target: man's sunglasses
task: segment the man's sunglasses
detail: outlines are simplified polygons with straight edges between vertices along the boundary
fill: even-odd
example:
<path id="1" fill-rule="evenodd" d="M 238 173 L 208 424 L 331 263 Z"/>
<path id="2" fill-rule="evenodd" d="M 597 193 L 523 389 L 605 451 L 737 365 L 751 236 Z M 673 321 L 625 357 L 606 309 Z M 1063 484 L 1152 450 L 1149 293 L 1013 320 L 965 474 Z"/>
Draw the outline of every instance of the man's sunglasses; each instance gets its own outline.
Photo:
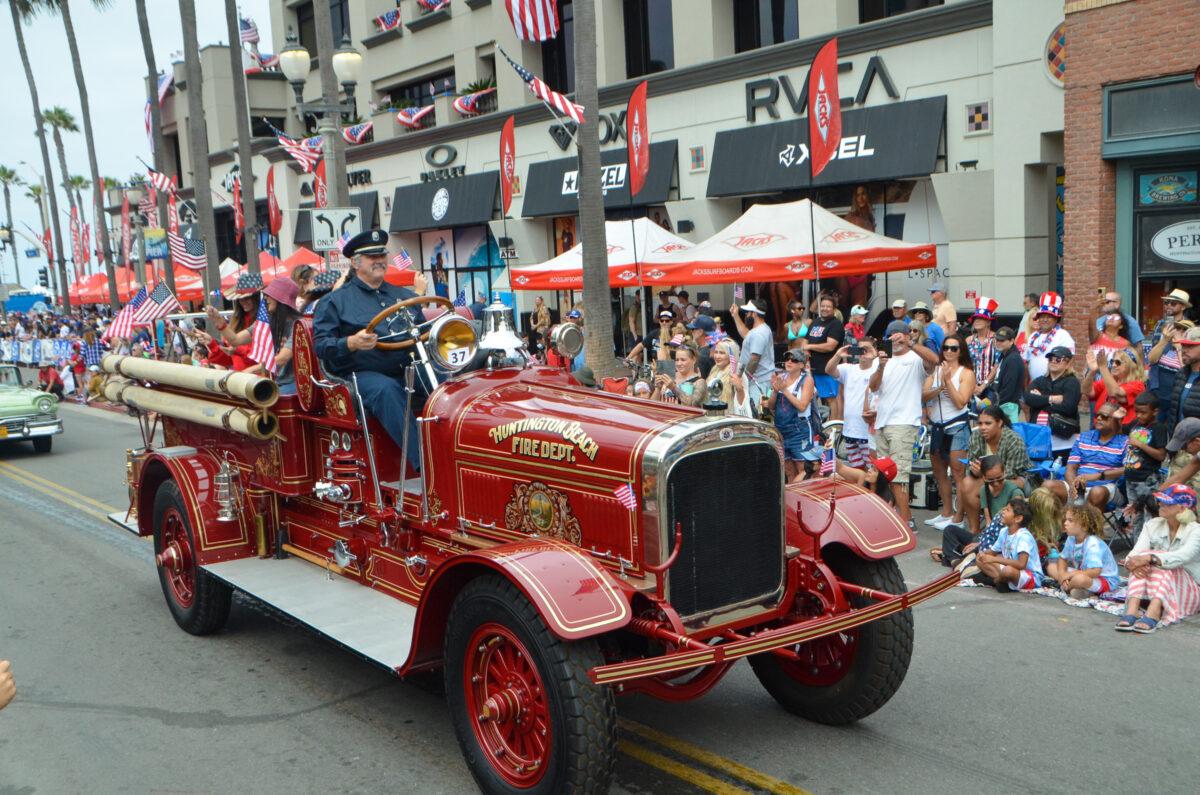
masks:
<path id="1" fill-rule="evenodd" d="M 991 484 L 995 484 L 1004 482 L 1005 478 L 1002 476 L 995 478 L 986 478 L 984 483 Z"/>
<path id="2" fill-rule="evenodd" d="M 1054 362 L 1058 362 L 1067 361 L 1070 357 L 1058 356 L 1049 356 L 1047 361 Z"/>
<path id="3" fill-rule="evenodd" d="M 1108 420 L 1113 418 L 1115 416 L 1111 413 L 1097 413 L 1095 418 L 1102 420 Z"/>

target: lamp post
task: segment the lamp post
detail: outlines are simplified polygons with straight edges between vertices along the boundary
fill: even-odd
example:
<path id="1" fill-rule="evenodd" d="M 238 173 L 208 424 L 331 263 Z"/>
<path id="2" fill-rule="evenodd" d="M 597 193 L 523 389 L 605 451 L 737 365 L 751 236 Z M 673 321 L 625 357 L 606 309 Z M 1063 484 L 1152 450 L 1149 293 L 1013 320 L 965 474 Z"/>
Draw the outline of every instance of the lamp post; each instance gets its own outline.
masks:
<path id="1" fill-rule="evenodd" d="M 135 278 L 140 284 L 146 285 L 145 272 L 146 246 L 142 226 L 143 221 L 140 210 L 135 210 L 130 214 L 138 247 L 138 257 L 135 267 Z M 140 203 L 146 193 L 140 184 L 132 184 L 125 192 L 134 208 L 140 207 Z"/>
<path id="2" fill-rule="evenodd" d="M 313 115 L 318 123 L 317 129 L 323 140 L 322 149 L 328 185 L 333 189 L 333 200 L 338 203 L 348 202 L 346 177 L 343 163 L 334 154 L 335 141 L 340 134 L 340 124 L 343 114 L 353 117 L 356 112 L 354 93 L 361 71 L 363 56 L 352 46 L 348 37 L 344 36 L 332 59 L 333 71 L 346 97 L 344 101 L 331 100 L 323 95 L 320 100 L 306 103 L 303 99 L 303 90 L 311 69 L 311 55 L 298 41 L 293 33 L 289 33 L 286 46 L 279 54 L 280 67 L 293 89 L 295 95 L 297 116 L 303 126 L 305 115 Z"/>

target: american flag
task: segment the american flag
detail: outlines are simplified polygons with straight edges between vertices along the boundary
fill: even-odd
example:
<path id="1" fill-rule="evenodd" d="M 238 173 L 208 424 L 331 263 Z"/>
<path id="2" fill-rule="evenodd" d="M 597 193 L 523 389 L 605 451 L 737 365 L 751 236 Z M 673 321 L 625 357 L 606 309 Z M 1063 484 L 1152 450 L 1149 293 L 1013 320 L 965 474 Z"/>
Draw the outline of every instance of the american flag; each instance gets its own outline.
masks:
<path id="1" fill-rule="evenodd" d="M 1048 426 L 1049 418 L 1049 413 L 1045 411 L 1038 412 L 1036 419 L 1036 424 L 1043 426 Z"/>
<path id="2" fill-rule="evenodd" d="M 528 41 L 545 41 L 556 36 L 559 28 L 556 0 L 505 0 L 505 7 L 512 22 L 518 39 Z"/>
<path id="3" fill-rule="evenodd" d="M 158 75 L 158 99 L 160 107 L 166 95 L 174 80 L 174 76 L 173 72 Z M 150 150 L 153 154 L 154 148 L 154 138 L 152 130 L 152 122 L 151 101 L 148 99 L 145 104 L 144 114 L 145 118 L 145 128 L 150 146 Z"/>
<path id="4" fill-rule="evenodd" d="M 456 297 L 452 302 L 453 306 L 459 307 L 463 307 L 467 306 L 467 303 L 465 289 L 460 289 Z"/>
<path id="5" fill-rule="evenodd" d="M 418 129 L 423 126 L 420 122 L 424 117 L 434 110 L 433 104 L 423 107 L 412 107 L 400 109 L 397 113 L 396 119 L 399 124 L 414 129 Z"/>
<path id="6" fill-rule="evenodd" d="M 491 87 L 486 89 L 461 96 L 455 99 L 453 105 L 454 109 L 462 115 L 467 116 L 474 115 L 480 113 L 478 106 L 482 98 L 496 91 L 495 87 Z"/>
<path id="7" fill-rule="evenodd" d="M 107 328 L 102 336 L 102 340 L 106 341 L 113 338 L 121 338 L 128 339 L 132 336 L 133 316 L 147 299 L 147 293 L 144 285 L 135 295 L 131 301 L 120 311 Z"/>
<path id="8" fill-rule="evenodd" d="M 261 53 L 259 55 L 259 62 L 263 70 L 276 68 L 279 64 L 279 57 L 277 54 Z"/>
<path id="9" fill-rule="evenodd" d="M 450 3 L 450 0 L 416 0 L 419 7 L 426 13 L 431 13 L 449 7 Z"/>
<path id="10" fill-rule="evenodd" d="M 132 319 L 133 325 L 148 325 L 170 313 L 178 311 L 181 307 L 173 294 L 164 283 L 159 283 L 135 312 Z"/>
<path id="11" fill-rule="evenodd" d="M 151 227 L 158 227 L 157 206 L 157 193 L 153 185 L 150 185 L 148 190 L 145 191 L 139 204 L 139 211 L 143 216 Z"/>
<path id="12" fill-rule="evenodd" d="M 413 267 L 414 263 L 407 250 L 402 248 L 400 252 L 393 257 L 393 262 L 399 270 L 404 270 L 410 269 Z"/>
<path id="13" fill-rule="evenodd" d="M 164 173 L 150 169 L 148 172 L 148 177 L 152 186 L 159 191 L 170 192 L 174 190 L 173 179 Z"/>
<path id="14" fill-rule="evenodd" d="M 345 141 L 350 144 L 357 144 L 362 143 L 365 138 L 373 129 L 373 121 L 342 128 L 342 136 Z"/>
<path id="15" fill-rule="evenodd" d="M 248 354 L 248 358 L 262 365 L 267 372 L 273 374 L 275 370 L 275 353 L 273 340 L 270 328 L 270 319 L 267 313 L 266 300 L 260 300 L 258 310 L 254 323 L 251 329 L 251 347 Z"/>
<path id="16" fill-rule="evenodd" d="M 257 44 L 260 40 L 259 30 L 252 19 L 245 17 L 239 16 L 239 30 L 241 43 L 246 44 Z"/>
<path id="17" fill-rule="evenodd" d="M 501 47 L 500 51 L 518 74 L 525 81 L 532 93 L 548 105 L 552 110 L 567 116 L 577 124 L 582 124 L 584 109 L 582 105 L 572 102 L 563 95 L 550 88 L 547 84 L 511 59 Z"/>
<path id="18" fill-rule="evenodd" d="M 206 246 L 203 240 L 184 238 L 175 232 L 167 231 L 168 244 L 172 258 L 175 263 L 193 270 L 204 270 L 207 266 Z"/>
<path id="19" fill-rule="evenodd" d="M 835 455 L 833 447 L 827 447 L 823 450 L 819 472 L 820 476 L 829 476 L 833 475 L 836 469 Z"/>
<path id="20" fill-rule="evenodd" d="M 305 173 L 311 172 L 321 157 L 321 147 L 311 148 L 305 140 L 300 142 L 280 134 L 277 139 L 287 153 L 297 161 Z"/>
<path id="21" fill-rule="evenodd" d="M 637 497 L 631 484 L 625 483 L 615 488 L 613 494 L 622 505 L 629 511 L 636 511 L 638 507 L 638 502 Z"/>
<path id="22" fill-rule="evenodd" d="M 339 252 L 343 252 L 346 245 L 353 236 L 348 232 L 340 236 L 337 242 L 336 248 Z"/>
<path id="23" fill-rule="evenodd" d="M 392 30 L 398 28 L 401 23 L 401 18 L 399 9 L 393 9 L 382 14 L 374 18 L 373 22 L 378 27 L 381 32 Z"/>

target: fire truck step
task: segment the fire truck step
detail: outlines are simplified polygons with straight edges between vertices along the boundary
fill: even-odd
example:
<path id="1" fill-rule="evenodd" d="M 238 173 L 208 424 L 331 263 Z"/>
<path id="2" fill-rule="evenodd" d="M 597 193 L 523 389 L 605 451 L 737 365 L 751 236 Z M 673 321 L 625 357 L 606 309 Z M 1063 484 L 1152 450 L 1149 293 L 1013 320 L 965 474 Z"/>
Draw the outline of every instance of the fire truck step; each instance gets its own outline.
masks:
<path id="1" fill-rule="evenodd" d="M 392 671 L 401 667 L 409 655 L 415 623 L 416 607 L 337 575 L 331 579 L 325 571 L 298 558 L 276 559 L 260 559 L 252 557 L 203 566 L 205 570 L 235 588 L 275 608 L 346 648 Z"/>
<path id="2" fill-rule="evenodd" d="M 116 525 L 135 535 L 140 535 L 137 525 L 137 514 L 131 514 L 127 515 L 127 511 L 118 511 L 107 514 L 107 518 Z"/>

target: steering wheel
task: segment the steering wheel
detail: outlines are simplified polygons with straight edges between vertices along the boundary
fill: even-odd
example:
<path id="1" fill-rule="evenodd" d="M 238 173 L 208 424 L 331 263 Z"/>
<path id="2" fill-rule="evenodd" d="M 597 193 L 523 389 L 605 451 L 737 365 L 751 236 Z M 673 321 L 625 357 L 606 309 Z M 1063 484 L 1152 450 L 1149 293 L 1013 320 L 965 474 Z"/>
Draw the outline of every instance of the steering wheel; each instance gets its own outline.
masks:
<path id="1" fill-rule="evenodd" d="M 453 313 L 455 308 L 451 301 L 441 296 L 419 296 L 402 300 L 383 310 L 373 317 L 364 329 L 370 333 L 375 333 L 375 328 L 386 318 L 403 309 L 413 306 L 431 303 L 442 305 Z M 382 350 L 399 350 L 413 346 L 416 342 L 415 337 L 397 342 L 377 342 L 376 348 Z M 428 330 L 418 335 L 422 342 L 428 339 Z"/>

